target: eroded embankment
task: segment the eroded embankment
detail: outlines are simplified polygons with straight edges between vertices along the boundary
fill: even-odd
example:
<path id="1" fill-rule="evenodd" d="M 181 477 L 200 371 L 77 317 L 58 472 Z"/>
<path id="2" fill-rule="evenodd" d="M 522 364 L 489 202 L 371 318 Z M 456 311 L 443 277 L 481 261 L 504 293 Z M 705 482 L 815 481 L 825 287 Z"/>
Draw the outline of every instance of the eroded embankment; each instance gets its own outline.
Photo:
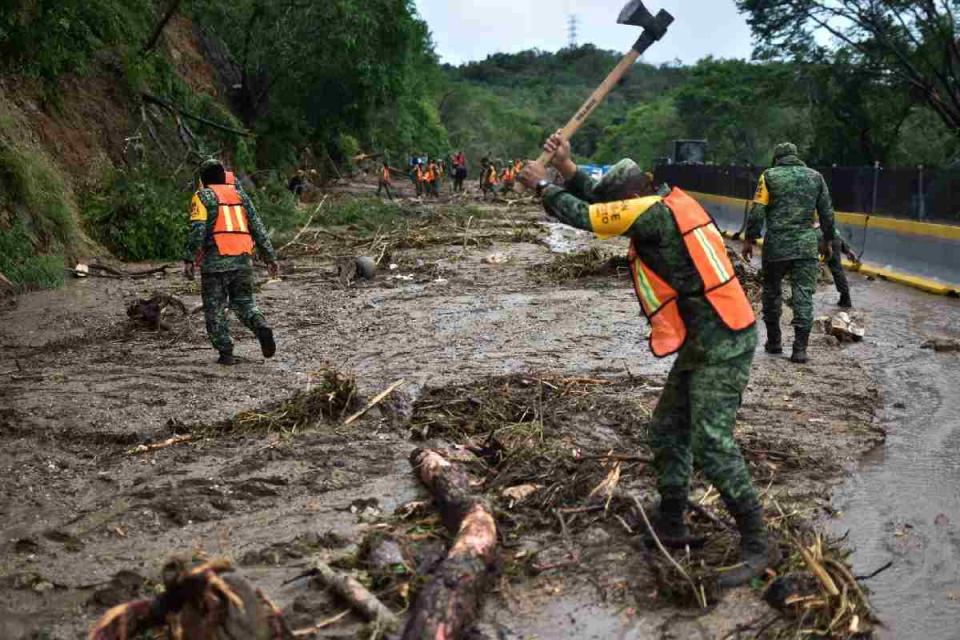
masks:
<path id="1" fill-rule="evenodd" d="M 416 592 L 421 574 L 447 539 L 429 508 L 408 505 L 424 495 L 409 467 L 408 455 L 426 439 L 440 446 L 462 445 L 474 450 L 466 464 L 495 509 L 501 528 L 501 573 L 480 625 L 493 637 L 580 638 L 652 633 L 721 637 L 739 625 L 765 625 L 773 611 L 748 589 L 728 594 L 704 617 L 688 606 L 693 593 L 633 542 L 641 524 L 621 495 L 652 496 L 646 427 L 668 364 L 649 357 L 629 280 L 615 265 L 603 275 L 556 279 L 536 210 L 494 207 L 459 215 L 441 207 L 401 229 L 358 238 L 350 228 L 308 236 L 309 245 L 285 261 L 285 279 L 262 287 L 259 300 L 278 331 L 280 353 L 264 363 L 251 339 L 238 329 L 239 367 L 216 368 L 198 315 L 169 314 L 170 331 L 154 333 L 127 325 L 123 313 L 129 298 L 161 291 L 179 296 L 189 311 L 199 302 L 197 286 L 166 275 L 147 282 L 90 279 L 64 290 L 28 296 L 2 318 L 4 392 L 0 455 L 3 532 L 0 636 L 18 638 L 43 628 L 54 638 L 75 638 L 105 607 L 155 588 L 159 566 L 174 550 L 228 556 L 281 605 L 292 624 L 306 626 L 344 611 L 337 601 L 302 582 L 285 585 L 318 553 L 342 568 L 359 567 L 389 604 L 400 610 Z M 777 510 L 815 520 L 827 504 L 831 484 L 879 437 L 872 423 L 877 393 L 854 358 L 822 340 L 809 366 L 795 367 L 781 359 L 759 358 L 737 430 L 754 474 L 769 501 L 774 526 L 790 523 Z M 694 515 L 698 528 L 715 534 L 709 549 L 682 560 L 692 572 L 705 557 L 710 568 L 730 557 L 733 540 L 712 517 Z M 340 259 L 366 252 L 398 266 L 371 282 L 351 282 Z M 402 570 L 378 578 L 368 556 L 374 541 L 388 536 L 399 543 Z M 349 427 L 341 417 L 402 377 L 408 384 Z M 187 434 L 194 439 L 146 453 L 130 453 L 135 445 Z M 329 626 L 339 638 L 357 633 L 361 621 L 348 615 Z M 330 383 L 329 369 L 356 380 L 355 394 Z M 699 481 L 696 495 L 715 518 L 716 497 Z M 603 496 L 616 488 L 608 509 Z"/>

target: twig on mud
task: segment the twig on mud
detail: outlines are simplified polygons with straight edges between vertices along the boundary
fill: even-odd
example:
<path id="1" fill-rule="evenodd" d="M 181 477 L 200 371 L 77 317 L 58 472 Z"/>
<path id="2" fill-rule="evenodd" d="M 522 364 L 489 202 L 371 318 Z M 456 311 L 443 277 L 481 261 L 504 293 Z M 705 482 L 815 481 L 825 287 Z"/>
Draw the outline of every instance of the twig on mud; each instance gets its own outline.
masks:
<path id="1" fill-rule="evenodd" d="M 313 221 L 324 205 L 328 197 L 326 194 L 324 196 L 311 215 L 307 222 L 290 241 L 280 248 L 277 252 L 278 255 L 282 254 L 288 247 L 297 242 L 304 232 L 309 228 Z"/>
<path id="2" fill-rule="evenodd" d="M 321 630 L 338 622 L 348 615 L 351 610 L 347 609 L 334 616 L 321 621 L 310 627 L 293 631 L 292 633 L 294 637 L 301 637 L 311 635 Z"/>
<path id="3" fill-rule="evenodd" d="M 688 506 L 702 516 L 721 527 L 731 531 L 736 531 L 735 527 L 723 519 L 717 516 L 699 504 L 691 500 L 692 501 L 688 501 Z"/>
<path id="4" fill-rule="evenodd" d="M 185 435 L 175 436 L 161 442 L 148 445 L 141 444 L 131 449 L 126 453 L 133 455 L 151 452 L 188 442 L 193 441 L 196 437 L 190 433 Z"/>
<path id="5" fill-rule="evenodd" d="M 888 562 L 876 570 L 869 574 L 862 576 L 855 576 L 856 580 L 861 581 L 866 581 L 874 578 L 889 569 L 894 565 L 894 561 L 888 561 Z"/>
<path id="6" fill-rule="evenodd" d="M 387 629 L 394 629 L 399 621 L 391 610 L 381 603 L 379 599 L 364 587 L 361 583 L 351 576 L 338 573 L 322 561 L 316 560 L 311 574 L 325 587 L 333 591 L 342 598 L 355 610 L 362 614 L 365 618 L 382 626 Z"/>
<path id="7" fill-rule="evenodd" d="M 631 495 L 630 497 L 644 522 L 651 537 L 660 551 L 671 564 L 690 585 L 694 592 L 699 605 L 705 610 L 707 607 L 707 603 L 702 591 L 683 568 L 670 554 L 663 545 L 656 533 L 640 501 L 635 495 Z"/>
<path id="8" fill-rule="evenodd" d="M 398 388 L 407 382 L 401 378 L 375 397 L 364 407 L 359 411 L 349 417 L 343 422 L 343 426 L 347 426 L 349 425 L 361 417 L 371 409 L 381 402 Z"/>

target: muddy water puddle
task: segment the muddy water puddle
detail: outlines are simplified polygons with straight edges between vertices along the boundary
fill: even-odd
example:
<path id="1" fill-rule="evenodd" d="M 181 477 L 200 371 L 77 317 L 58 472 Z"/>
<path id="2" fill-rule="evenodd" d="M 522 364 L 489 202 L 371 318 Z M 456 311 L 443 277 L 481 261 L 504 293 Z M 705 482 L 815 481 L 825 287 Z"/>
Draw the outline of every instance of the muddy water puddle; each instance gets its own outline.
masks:
<path id="1" fill-rule="evenodd" d="M 960 394 L 960 355 L 919 349 L 928 337 L 960 338 L 960 301 L 927 295 L 883 282 L 862 283 L 854 290 L 855 302 L 869 313 L 868 341 L 850 350 L 873 370 L 882 391 L 881 425 L 888 431 L 887 443 L 867 456 L 860 469 L 835 495 L 834 506 L 843 513 L 833 525 L 840 534 L 849 530 L 849 541 L 856 550 L 853 559 L 857 572 L 865 575 L 892 561 L 892 567 L 868 582 L 873 594 L 873 603 L 888 626 L 880 637 L 942 639 L 958 637 L 957 622 L 960 617 Z"/>

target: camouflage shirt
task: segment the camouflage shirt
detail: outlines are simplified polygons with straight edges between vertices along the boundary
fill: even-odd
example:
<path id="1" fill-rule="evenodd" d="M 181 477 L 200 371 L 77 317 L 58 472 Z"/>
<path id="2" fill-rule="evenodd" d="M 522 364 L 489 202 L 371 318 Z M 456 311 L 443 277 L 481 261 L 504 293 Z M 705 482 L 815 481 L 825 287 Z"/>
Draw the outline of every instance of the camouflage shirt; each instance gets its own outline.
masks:
<path id="1" fill-rule="evenodd" d="M 639 199 L 645 209 L 622 235 L 632 239 L 641 259 L 679 293 L 679 309 L 688 331 L 687 341 L 681 349 L 675 366 L 681 369 L 691 369 L 710 364 L 718 364 L 755 350 L 757 343 L 756 331 L 752 328 L 739 332 L 732 331 L 725 325 L 704 296 L 703 283 L 679 233 L 672 213 L 661 199 L 669 191 L 662 189 L 659 196 Z M 594 233 L 590 204 L 595 203 L 595 192 L 598 181 L 580 170 L 564 187 L 549 186 L 544 189 L 544 205 L 549 213 L 565 224 Z"/>
<path id="2" fill-rule="evenodd" d="M 195 193 L 191 206 L 191 227 L 183 259 L 192 263 L 197 257 L 199 251 L 203 253 L 200 265 L 202 272 L 222 272 L 252 268 L 251 256 L 224 256 L 220 255 L 213 237 L 213 230 L 218 211 L 217 198 L 212 190 L 204 188 Z M 246 210 L 250 232 L 261 256 L 268 262 L 276 262 L 277 255 L 270 241 L 265 227 L 250 198 L 243 190 L 238 188 L 244 206 Z"/>
<path id="3" fill-rule="evenodd" d="M 763 250 L 763 261 L 770 262 L 798 259 L 817 259 L 819 255 L 815 213 L 819 213 L 819 220 L 824 238 L 831 242 L 835 235 L 835 218 L 828 187 L 821 174 L 806 166 L 796 155 L 788 155 L 778 159 L 775 166 L 765 171 L 761 177 L 748 220 L 747 239 L 754 240 L 758 239 L 766 226 Z"/>

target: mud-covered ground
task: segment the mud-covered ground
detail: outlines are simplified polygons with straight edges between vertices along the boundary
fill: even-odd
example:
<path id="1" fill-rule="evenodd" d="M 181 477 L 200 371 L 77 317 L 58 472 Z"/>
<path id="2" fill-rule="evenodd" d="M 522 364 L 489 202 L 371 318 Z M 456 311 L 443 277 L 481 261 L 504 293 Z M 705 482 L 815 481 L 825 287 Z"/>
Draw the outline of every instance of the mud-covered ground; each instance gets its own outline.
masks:
<path id="1" fill-rule="evenodd" d="M 322 234 L 306 256 L 285 260 L 283 281 L 263 284 L 258 298 L 278 336 L 278 356 L 265 362 L 251 336 L 236 324 L 238 366 L 219 368 L 205 336 L 201 314 L 167 316 L 170 330 L 159 333 L 129 326 L 124 308 L 131 299 L 158 291 L 177 295 L 189 310 L 199 303 L 199 287 L 172 274 L 143 280 L 87 278 L 59 290 L 26 295 L 0 317 L 0 638 L 78 638 L 108 606 L 154 590 L 161 564 L 173 551 L 230 557 L 302 627 L 329 618 L 344 608 L 302 581 L 282 584 L 302 572 L 314 553 L 335 560 L 351 556 L 370 531 L 398 527 L 395 509 L 426 496 L 411 472 L 408 456 L 424 434 L 419 428 L 438 397 L 453 402 L 507 381 L 574 389 L 577 405 L 556 416 L 542 442 L 628 457 L 645 451 L 644 427 L 670 363 L 650 356 L 636 300 L 625 272 L 556 281 L 549 268 L 561 251 L 591 246 L 589 237 L 548 224 L 537 209 L 484 204 L 471 216 L 441 216 L 411 248 L 393 250 L 375 281 L 346 282 L 336 274 L 337 259 L 376 247 L 376 239 L 354 244 L 350 228 Z M 488 638 L 717 638 L 771 615 L 757 591 L 746 588 L 728 594 L 704 616 L 669 599 L 621 521 L 567 502 L 564 519 L 511 517 L 511 506 L 493 494 L 508 530 L 501 573 L 477 631 Z M 828 513 L 831 487 L 882 437 L 876 425 L 877 390 L 866 370 L 846 350 L 815 336 L 809 366 L 759 354 L 737 430 L 755 477 L 769 498 L 814 520 Z M 334 419 L 292 429 L 225 429 L 224 422 L 243 411 L 268 412 L 280 401 L 316 388 L 327 366 L 356 379 L 361 404 L 402 377 L 407 385 L 347 428 Z M 642 462 L 625 461 L 619 487 L 650 498 L 653 475 Z M 139 444 L 159 442 L 176 434 L 194 434 L 195 440 L 146 454 L 131 451 Z M 359 631 L 349 617 L 320 631 L 320 637 L 354 637 Z M 596 461 L 584 477 L 601 477 L 608 468 Z M 625 249 L 614 241 L 601 245 L 612 252 Z M 536 559 L 520 572 L 517 558 Z"/>

